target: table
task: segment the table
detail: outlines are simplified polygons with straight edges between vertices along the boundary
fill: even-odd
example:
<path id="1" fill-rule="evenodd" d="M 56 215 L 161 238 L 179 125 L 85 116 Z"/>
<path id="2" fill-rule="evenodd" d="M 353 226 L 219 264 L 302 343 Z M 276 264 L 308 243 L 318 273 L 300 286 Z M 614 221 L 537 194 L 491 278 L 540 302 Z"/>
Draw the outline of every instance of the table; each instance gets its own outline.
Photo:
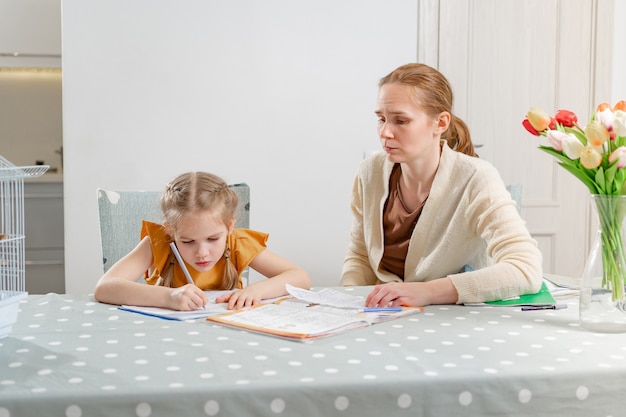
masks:
<path id="1" fill-rule="evenodd" d="M 79 417 L 86 416 L 353 416 L 524 416 L 615 417 L 624 415 L 626 384 L 626 336 L 592 333 L 579 327 L 576 300 L 568 300 L 568 309 L 522 312 L 518 307 L 428 306 L 423 313 L 310 342 L 303 343 L 222 327 L 201 320 L 194 322 L 174 322 L 121 311 L 114 306 L 98 303 L 89 295 L 29 295 L 22 303 L 17 322 L 9 336 L 0 340 L 0 417 L 47 416 Z M 366 295 L 368 287 L 348 289 Z"/>

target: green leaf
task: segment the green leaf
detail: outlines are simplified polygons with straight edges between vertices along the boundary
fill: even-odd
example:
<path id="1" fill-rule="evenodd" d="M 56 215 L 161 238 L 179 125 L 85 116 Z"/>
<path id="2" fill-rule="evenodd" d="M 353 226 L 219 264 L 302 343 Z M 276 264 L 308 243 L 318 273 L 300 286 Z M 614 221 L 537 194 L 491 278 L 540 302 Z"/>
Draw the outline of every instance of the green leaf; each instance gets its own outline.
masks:
<path id="1" fill-rule="evenodd" d="M 601 190 L 600 194 L 607 194 L 606 190 L 606 186 L 604 172 L 603 168 L 600 166 L 596 172 L 595 177 L 595 182 L 600 191 Z"/>
<path id="2" fill-rule="evenodd" d="M 603 194 L 596 185 L 593 180 L 586 176 L 584 172 L 580 171 L 580 169 L 576 167 L 569 164 L 565 164 L 559 163 L 560 165 L 579 179 L 589 189 L 592 194 Z"/>

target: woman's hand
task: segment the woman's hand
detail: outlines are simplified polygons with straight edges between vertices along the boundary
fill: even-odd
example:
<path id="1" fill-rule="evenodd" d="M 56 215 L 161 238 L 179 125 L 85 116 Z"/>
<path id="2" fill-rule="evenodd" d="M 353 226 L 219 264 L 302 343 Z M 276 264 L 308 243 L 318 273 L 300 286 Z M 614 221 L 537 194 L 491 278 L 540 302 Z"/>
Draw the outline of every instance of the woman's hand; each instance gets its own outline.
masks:
<path id="1" fill-rule="evenodd" d="M 218 297 L 215 301 L 217 303 L 228 303 L 228 310 L 237 309 L 241 309 L 247 307 L 251 307 L 259 304 L 262 298 L 260 292 L 256 290 L 255 285 L 250 286 Z"/>
<path id="2" fill-rule="evenodd" d="M 372 308 L 382 307 L 409 306 L 424 306 L 434 304 L 455 304 L 458 299 L 458 293 L 450 278 L 442 278 L 426 282 L 416 282 L 402 283 L 396 282 L 377 285 L 374 288 L 366 298 L 365 303 L 365 307 Z"/>
<path id="3" fill-rule="evenodd" d="M 192 284 L 188 284 L 184 286 L 172 289 L 168 300 L 169 308 L 182 311 L 190 311 L 199 309 L 204 306 L 208 301 L 207 297 L 203 290 Z"/>

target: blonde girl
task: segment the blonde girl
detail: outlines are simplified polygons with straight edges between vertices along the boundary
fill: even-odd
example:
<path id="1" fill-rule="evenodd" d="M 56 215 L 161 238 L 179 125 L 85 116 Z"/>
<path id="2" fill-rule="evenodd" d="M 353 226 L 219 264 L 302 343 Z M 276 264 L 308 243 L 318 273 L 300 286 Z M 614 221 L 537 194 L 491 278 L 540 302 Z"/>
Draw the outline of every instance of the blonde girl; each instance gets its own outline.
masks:
<path id="1" fill-rule="evenodd" d="M 195 310 L 205 305 L 208 300 L 204 290 L 235 290 L 217 299 L 216 302 L 227 302 L 230 310 L 256 305 L 263 299 L 285 295 L 285 283 L 304 288 L 310 288 L 310 278 L 304 270 L 266 248 L 268 234 L 248 229 L 234 229 L 235 213 L 238 203 L 238 196 L 220 177 L 204 172 L 189 172 L 179 176 L 168 184 L 161 198 L 161 206 L 165 221 L 162 225 L 146 221 L 142 221 L 141 240 L 137 246 L 108 270 L 97 283 L 94 294 L 97 301 L 114 304 L 161 307 L 179 310 Z M 242 288 L 241 274 L 248 266 L 270 279 L 261 281 Z M 170 246 L 170 242 L 174 242 L 194 282 L 190 285 Z M 143 274 L 147 285 L 135 280 Z"/>

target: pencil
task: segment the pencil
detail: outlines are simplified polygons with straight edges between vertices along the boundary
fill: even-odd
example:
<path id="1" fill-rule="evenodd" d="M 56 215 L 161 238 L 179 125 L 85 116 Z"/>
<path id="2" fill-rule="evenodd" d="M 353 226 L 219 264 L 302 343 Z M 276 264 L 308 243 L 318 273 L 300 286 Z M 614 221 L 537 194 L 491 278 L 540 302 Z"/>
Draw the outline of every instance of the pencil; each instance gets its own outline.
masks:
<path id="1" fill-rule="evenodd" d="M 170 245 L 171 248 L 182 269 L 185 276 L 190 284 L 195 285 L 195 284 L 182 258 L 179 252 L 175 243 L 176 242 L 171 242 Z M 204 309 L 204 306 L 202 306 L 201 309 Z"/>

